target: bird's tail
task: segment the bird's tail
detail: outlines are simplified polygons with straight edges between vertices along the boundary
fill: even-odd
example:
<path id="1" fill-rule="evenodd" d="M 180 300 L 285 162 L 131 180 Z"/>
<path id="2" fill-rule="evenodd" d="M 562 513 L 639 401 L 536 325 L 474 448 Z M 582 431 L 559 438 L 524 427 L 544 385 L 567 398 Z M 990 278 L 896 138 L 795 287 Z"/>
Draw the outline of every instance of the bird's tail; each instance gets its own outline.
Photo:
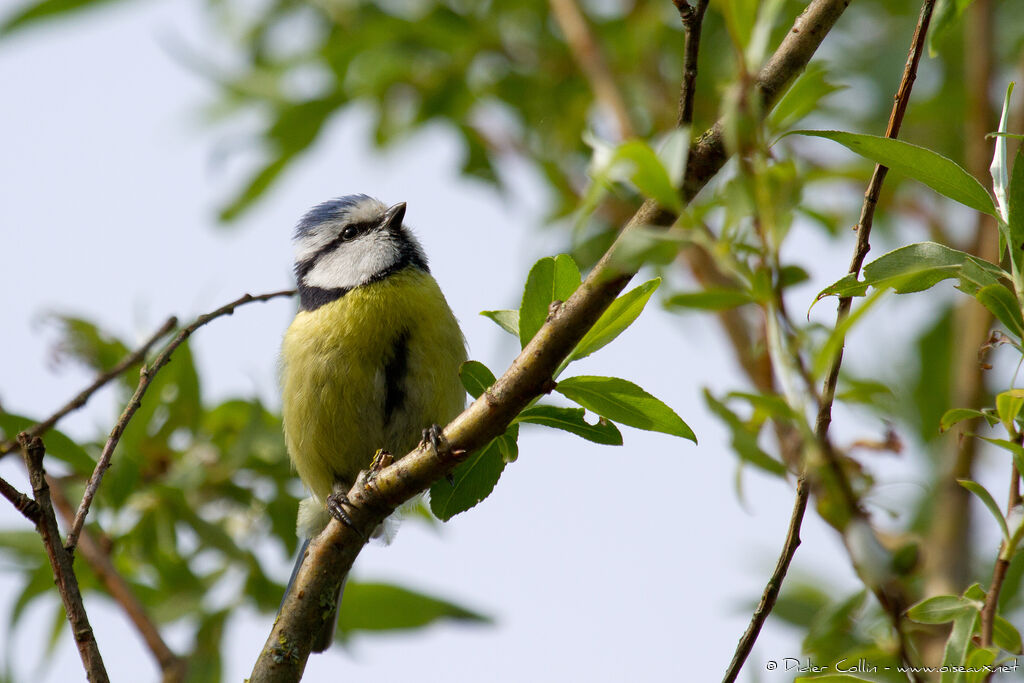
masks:
<path id="1" fill-rule="evenodd" d="M 333 604 L 330 613 L 318 632 L 311 647 L 312 652 L 320 653 L 326 651 L 333 642 L 338 617 L 338 613 L 344 589 L 348 577 L 346 573 L 341 583 L 336 599 Z M 297 557 L 278 611 L 283 607 L 285 599 L 292 589 L 311 539 L 306 538 L 299 549 Z"/>

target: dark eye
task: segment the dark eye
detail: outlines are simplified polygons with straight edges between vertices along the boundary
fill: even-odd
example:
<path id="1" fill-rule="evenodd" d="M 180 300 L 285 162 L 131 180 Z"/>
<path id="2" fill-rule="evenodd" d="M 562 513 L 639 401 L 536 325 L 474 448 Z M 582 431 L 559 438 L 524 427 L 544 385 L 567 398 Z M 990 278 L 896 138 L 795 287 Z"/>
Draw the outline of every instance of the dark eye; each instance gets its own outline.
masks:
<path id="1" fill-rule="evenodd" d="M 353 226 L 347 226 L 341 231 L 341 236 L 345 239 L 350 239 L 356 236 L 358 232 L 357 228 Z"/>

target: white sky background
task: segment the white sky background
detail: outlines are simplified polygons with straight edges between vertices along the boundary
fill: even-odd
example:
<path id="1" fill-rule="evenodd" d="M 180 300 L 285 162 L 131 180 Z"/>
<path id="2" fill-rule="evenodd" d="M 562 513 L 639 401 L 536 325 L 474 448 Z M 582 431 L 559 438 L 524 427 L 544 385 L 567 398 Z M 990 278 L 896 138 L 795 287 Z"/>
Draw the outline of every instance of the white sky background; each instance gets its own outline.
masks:
<path id="1" fill-rule="evenodd" d="M 364 118 L 353 114 L 335 120 L 309 154 L 234 229 L 215 228 L 214 209 L 242 176 L 236 166 L 212 163 L 217 146 L 233 135 L 201 124 L 198 110 L 211 99 L 214 89 L 168 54 L 166 37 L 205 47 L 214 41 L 200 4 L 162 1 L 115 7 L 25 32 L 0 44 L 4 105 L 0 110 L 0 242 L 5 264 L 0 306 L 5 318 L 0 398 L 7 410 L 44 417 L 87 383 L 91 376 L 72 366 L 51 367 L 52 329 L 39 323 L 47 310 L 79 314 L 133 340 L 141 340 L 171 313 L 184 320 L 238 297 L 292 286 L 290 232 L 309 205 L 355 191 L 409 204 L 408 217 L 469 340 L 471 355 L 500 373 L 512 358 L 513 341 L 477 311 L 516 305 L 529 264 L 559 249 L 554 235 L 537 231 L 544 187 L 526 168 L 505 168 L 514 188 L 507 199 L 455 174 L 461 152 L 453 137 L 438 127 L 385 154 L 368 147 Z M 630 378 L 674 407 L 696 432 L 701 445 L 624 427 L 625 447 L 604 447 L 548 430 L 523 430 L 519 461 L 507 468 L 493 496 L 436 532 L 409 522 L 390 547 L 369 546 L 353 571 L 361 579 L 389 580 L 448 598 L 495 617 L 494 627 L 439 625 L 409 634 L 357 636 L 349 649 L 311 657 L 305 680 L 359 678 L 464 681 L 587 680 L 719 680 L 775 560 L 790 512 L 793 486 L 747 471 L 745 509 L 734 494 L 736 461 L 720 424 L 704 409 L 699 390 L 709 385 L 718 393 L 743 385 L 719 331 L 708 316 L 669 317 L 654 306 L 614 344 L 579 366 L 579 372 Z M 198 332 L 193 343 L 206 401 L 256 394 L 276 407 L 278 400 L 274 371 L 279 341 L 294 309 L 288 301 L 248 305 Z M 137 635 L 111 602 L 93 597 L 86 602 L 112 680 L 155 680 L 158 670 Z M 836 535 L 809 512 L 792 575 L 815 573 L 847 591 L 855 583 Z M 53 602 L 31 609 L 16 634 L 2 632 L 3 655 L 19 680 L 37 679 Z M 246 677 L 270 629 L 270 615 L 234 614 L 225 641 L 226 681 Z M 767 660 L 800 655 L 793 633 L 771 620 L 748 664 L 747 681 L 790 681 L 792 674 L 764 671 Z M 852 237 L 835 246 L 808 232 L 800 244 L 815 278 L 801 302 L 844 271 Z M 118 408 L 105 393 L 60 425 L 79 437 L 108 431 Z M 54 663 L 40 680 L 65 681 L 84 677 L 66 627 Z M 835 427 L 841 443 L 882 433 L 877 422 L 851 427 L 849 411 L 839 410 Z M 0 566 L 0 631 L 19 587 L 19 577 Z M 0 462 L 0 474 L 27 488 L 16 461 Z M 24 520 L 3 503 L 0 527 L 25 528 Z M 898 501 L 922 492 L 910 483 L 881 494 Z M 192 634 L 171 627 L 171 644 L 189 642 Z M 905 464 L 885 464 L 900 480 L 909 481 Z M 918 315 L 901 302 L 890 307 L 898 315 Z M 279 575 L 286 576 L 291 561 L 282 557 Z"/>

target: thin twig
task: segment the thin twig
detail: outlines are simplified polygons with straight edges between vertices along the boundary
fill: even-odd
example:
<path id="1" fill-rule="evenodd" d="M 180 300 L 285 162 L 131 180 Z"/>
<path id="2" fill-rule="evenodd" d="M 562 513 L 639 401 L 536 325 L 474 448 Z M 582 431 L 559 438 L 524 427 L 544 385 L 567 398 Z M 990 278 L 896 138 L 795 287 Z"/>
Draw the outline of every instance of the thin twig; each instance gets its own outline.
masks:
<path id="1" fill-rule="evenodd" d="M 574 59 L 589 83 L 597 100 L 614 115 L 620 139 L 628 139 L 635 136 L 635 130 L 624 99 L 608 64 L 588 25 L 585 17 L 575 0 L 549 0 L 555 18 L 564 35 Z"/>
<path id="2" fill-rule="evenodd" d="M 87 529 L 83 529 L 77 547 L 82 557 L 100 580 L 110 595 L 122 608 L 149 648 L 162 672 L 162 683 L 176 683 L 185 679 L 186 660 L 175 654 L 164 641 L 158 629 L 128 583 L 115 568 L 108 555 L 99 545 Z M 47 479 L 55 508 L 65 523 L 70 525 L 74 517 L 74 511 L 59 481 L 47 474 Z"/>
<path id="3" fill-rule="evenodd" d="M 0 476 L 0 494 L 7 498 L 18 511 L 34 524 L 38 524 L 39 518 L 39 512 L 37 504 L 30 498 Z"/>
<path id="4" fill-rule="evenodd" d="M 129 422 L 141 404 L 142 398 L 158 372 L 170 359 L 172 353 L 197 329 L 219 317 L 232 314 L 236 307 L 252 302 L 265 301 L 278 297 L 294 295 L 295 290 L 283 290 L 276 292 L 254 296 L 246 294 L 238 299 L 209 313 L 201 315 L 186 327 L 180 330 L 155 359 L 151 366 L 143 366 L 137 388 L 111 432 L 85 489 L 83 496 L 68 534 L 65 546 L 69 551 L 73 551 L 94 497 L 102 480 L 105 471 L 109 468 L 113 452 Z"/>
<path id="5" fill-rule="evenodd" d="M 1007 548 L 1008 541 L 1004 539 L 1001 544 L 1000 551 L 995 564 L 989 589 L 986 594 L 986 599 L 980 614 L 981 636 L 981 647 L 991 647 L 995 621 L 998 610 L 998 600 L 1009 566 L 1011 557 L 1016 548 Z M 1011 466 L 1011 480 L 1007 508 L 1007 517 L 1014 513 L 1014 509 L 1021 504 L 1021 495 L 1019 486 L 1020 474 L 1015 462 Z M 1024 444 L 1024 436 L 1018 436 L 1017 440 L 1018 444 Z"/>
<path id="6" fill-rule="evenodd" d="M 94 381 L 66 404 L 49 417 L 24 431 L 31 436 L 42 436 L 55 425 L 58 421 L 71 412 L 83 406 L 95 392 L 114 379 L 131 367 L 142 361 L 149 350 L 156 342 L 170 332 L 177 324 L 177 318 L 171 317 L 138 348 L 124 358 L 109 370 L 98 375 Z M 13 438 L 0 445 L 0 457 L 18 448 L 18 440 Z"/>
<path id="7" fill-rule="evenodd" d="M 723 683 L 732 683 L 736 680 L 745 661 L 758 637 L 762 626 L 774 607 L 783 582 L 795 553 L 801 542 L 800 531 L 809 496 L 810 489 L 806 477 L 802 476 L 798 480 L 794 505 L 789 523 L 786 540 L 772 575 L 765 587 L 759 603 L 745 632 L 739 642 L 733 657 L 723 679 Z"/>
<path id="8" fill-rule="evenodd" d="M 684 47 L 683 76 L 680 92 L 677 122 L 678 128 L 692 125 L 697 72 L 697 65 L 703 18 L 710 0 L 697 0 L 692 7 L 684 0 L 672 0 L 678 10 L 683 25 L 685 37 Z"/>
<path id="9" fill-rule="evenodd" d="M 371 481 L 359 480 L 348 493 L 351 528 L 334 521 L 313 541 L 254 667 L 250 681 L 290 681 L 299 679 L 310 654 L 313 633 L 323 624 L 322 598 L 330 601 L 373 528 L 399 504 L 438 481 L 470 452 L 498 435 L 532 399 L 551 387 L 553 373 L 636 273 L 623 268 L 617 250 L 639 226 L 670 224 L 676 217 L 648 199 L 634 215 L 614 245 L 571 296 L 553 312 L 505 373 L 444 430 L 445 443 L 438 449 L 423 445 L 377 473 Z M 804 67 L 848 4 L 848 0 L 813 0 L 759 74 L 761 95 L 768 106 Z M 681 193 L 687 203 L 727 160 L 720 122 L 693 144 Z"/>
<path id="10" fill-rule="evenodd" d="M 77 579 L 73 568 L 72 555 L 61 546 L 60 535 L 50 498 L 50 494 L 43 467 L 44 445 L 40 436 L 31 437 L 23 431 L 18 437 L 35 499 L 39 509 L 37 528 L 46 550 L 56 582 L 88 680 L 92 683 L 105 683 L 109 680 L 83 602 Z"/>

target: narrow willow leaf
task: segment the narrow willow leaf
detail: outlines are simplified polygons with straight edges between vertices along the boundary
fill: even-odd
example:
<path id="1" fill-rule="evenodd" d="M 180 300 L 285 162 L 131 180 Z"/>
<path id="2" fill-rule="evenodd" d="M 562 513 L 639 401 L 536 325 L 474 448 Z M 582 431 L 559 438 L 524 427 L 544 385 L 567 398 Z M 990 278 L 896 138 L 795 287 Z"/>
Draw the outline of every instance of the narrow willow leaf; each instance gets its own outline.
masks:
<path id="1" fill-rule="evenodd" d="M 475 399 L 480 397 L 486 389 L 493 385 L 496 380 L 495 376 L 484 364 L 474 360 L 468 360 L 461 365 L 459 373 L 462 383 L 467 392 Z"/>
<path id="2" fill-rule="evenodd" d="M 997 212 L 992 198 L 980 182 L 953 161 L 931 150 L 899 140 L 878 136 L 826 130 L 801 130 L 790 133 L 829 139 L 845 146 L 852 151 L 870 160 L 918 180 L 939 193 L 978 211 L 995 216 Z"/>
<path id="3" fill-rule="evenodd" d="M 446 479 L 441 479 L 432 485 L 430 491 L 430 506 L 433 513 L 443 521 L 447 521 L 456 515 L 475 506 L 490 494 L 498 481 L 505 466 L 503 455 L 498 443 L 498 437 L 470 456 L 453 470 L 451 483 Z"/>
<path id="4" fill-rule="evenodd" d="M 973 295 L 983 305 L 1006 327 L 1008 331 L 1019 339 L 1024 338 L 1024 319 L 1021 312 L 1020 305 L 1017 299 L 1007 286 L 1000 283 L 984 286 Z"/>
<path id="5" fill-rule="evenodd" d="M 780 462 L 761 449 L 758 443 L 757 434 L 724 403 L 713 396 L 709 390 L 704 389 L 703 394 L 709 409 L 723 421 L 730 430 L 732 450 L 739 456 L 740 460 L 777 476 L 784 477 L 787 472 L 786 467 Z"/>
<path id="6" fill-rule="evenodd" d="M 650 298 L 661 282 L 660 278 L 656 278 L 642 284 L 616 299 L 601 316 L 580 342 L 570 357 L 570 361 L 581 359 L 600 349 L 612 341 L 635 321 L 643 311 Z"/>
<path id="7" fill-rule="evenodd" d="M 986 420 L 990 426 L 998 422 L 997 418 L 990 414 L 979 410 L 963 408 L 954 408 L 946 411 L 941 418 L 939 427 L 940 432 L 944 432 L 960 422 L 977 418 L 982 418 Z"/>
<path id="8" fill-rule="evenodd" d="M 939 683 L 953 683 L 959 679 L 961 675 L 958 670 L 964 666 L 968 653 L 976 623 L 979 618 L 979 614 L 973 611 L 961 615 L 954 620 L 952 629 L 945 646 L 942 664 L 945 670 L 941 674 Z"/>
<path id="9" fill-rule="evenodd" d="M 979 437 L 983 440 L 1011 453 L 1014 462 L 1017 466 L 1019 472 L 1024 472 L 1024 447 L 1014 441 L 987 437 Z"/>
<path id="10" fill-rule="evenodd" d="M 1018 147 L 1008 188 L 1008 227 L 1007 225 L 1009 255 L 1015 264 L 1018 273 L 1024 272 L 1024 145 Z"/>
<path id="11" fill-rule="evenodd" d="M 669 308 L 678 308 L 719 311 L 734 308 L 752 302 L 753 298 L 749 292 L 736 289 L 713 288 L 700 291 L 678 293 L 665 300 L 665 306 Z"/>
<path id="12" fill-rule="evenodd" d="M 1012 434 L 1016 432 L 1015 420 L 1024 406 L 1024 389 L 1013 389 L 1008 391 L 1002 392 L 996 396 L 996 409 L 1000 419 L 1008 433 Z"/>
<path id="13" fill-rule="evenodd" d="M 962 479 L 958 479 L 957 482 L 966 489 L 974 493 L 989 510 L 999 524 L 1004 540 L 1009 541 L 1009 533 L 1005 518 L 1004 518 L 1000 509 L 990 493 L 980 484 L 970 480 Z"/>
<path id="14" fill-rule="evenodd" d="M 995 142 L 993 158 L 990 167 L 998 213 L 1004 224 L 1009 222 L 1008 192 L 1009 180 L 1007 145 L 1007 137 L 998 135 Z M 1008 121 L 1011 95 L 1015 84 L 1011 81 L 1007 87 L 998 128 L 998 132 L 1006 132 Z"/>
<path id="15" fill-rule="evenodd" d="M 685 438 L 696 442 L 696 438 L 689 426 L 668 406 L 635 384 L 619 378 L 591 376 L 578 376 L 561 380 L 556 387 L 557 391 L 578 404 L 612 421 L 641 429 L 660 432 Z"/>
<path id="16" fill-rule="evenodd" d="M 957 595 L 941 595 L 929 598 L 919 602 L 907 610 L 907 616 L 915 622 L 925 624 L 941 624 L 950 622 L 968 611 L 977 611 L 975 604 L 971 601 Z"/>
<path id="17" fill-rule="evenodd" d="M 923 242 L 905 246 L 887 253 L 866 266 L 863 271 L 864 279 L 859 282 L 851 273 L 820 292 L 816 298 L 820 299 L 827 296 L 863 296 L 869 286 L 878 288 L 884 286 L 892 287 L 897 293 L 909 293 L 925 290 L 946 279 L 959 278 L 959 288 L 972 295 L 987 286 L 999 283 L 1000 279 L 1012 280 L 1010 274 L 993 264 L 961 251 L 933 242 Z"/>
<path id="18" fill-rule="evenodd" d="M 768 118 L 769 123 L 773 130 L 779 131 L 784 130 L 817 109 L 821 100 L 832 93 L 845 88 L 845 86 L 838 86 L 829 82 L 826 69 L 818 62 L 812 62 L 778 101 Z"/>
<path id="19" fill-rule="evenodd" d="M 548 317 L 551 303 L 556 300 L 561 301 L 568 299 L 581 282 L 579 270 L 572 258 L 564 254 L 555 258 L 545 257 L 535 263 L 528 276 L 519 313 L 518 333 L 523 348 L 542 326 Z"/>
<path id="20" fill-rule="evenodd" d="M 519 310 L 512 310 L 504 309 L 500 310 L 481 311 L 480 315 L 489 318 L 507 332 L 518 338 L 519 336 Z"/>
<path id="21" fill-rule="evenodd" d="M 586 423 L 584 409 L 566 408 L 542 404 L 538 404 L 527 408 L 518 415 L 517 421 L 541 425 L 563 430 L 599 444 L 612 445 L 622 445 L 623 441 L 622 436 L 614 423 L 602 418 L 595 424 Z"/>
<path id="22" fill-rule="evenodd" d="M 999 652 L 994 648 L 979 648 L 973 650 L 968 657 L 966 664 L 967 670 L 965 673 L 964 683 L 983 683 L 990 675 L 989 671 L 985 668 L 993 664 Z"/>
<path id="23" fill-rule="evenodd" d="M 1021 654 L 1022 648 L 1022 641 L 1021 634 L 1011 622 L 996 614 L 993 626 L 993 640 L 994 644 L 1006 651 L 1015 654 Z"/>
<path id="24" fill-rule="evenodd" d="M 342 635 L 358 630 L 376 631 L 421 628 L 441 619 L 487 623 L 491 621 L 488 617 L 450 602 L 396 585 L 379 583 L 365 583 L 350 581 L 346 586 L 343 596 L 338 627 Z"/>

